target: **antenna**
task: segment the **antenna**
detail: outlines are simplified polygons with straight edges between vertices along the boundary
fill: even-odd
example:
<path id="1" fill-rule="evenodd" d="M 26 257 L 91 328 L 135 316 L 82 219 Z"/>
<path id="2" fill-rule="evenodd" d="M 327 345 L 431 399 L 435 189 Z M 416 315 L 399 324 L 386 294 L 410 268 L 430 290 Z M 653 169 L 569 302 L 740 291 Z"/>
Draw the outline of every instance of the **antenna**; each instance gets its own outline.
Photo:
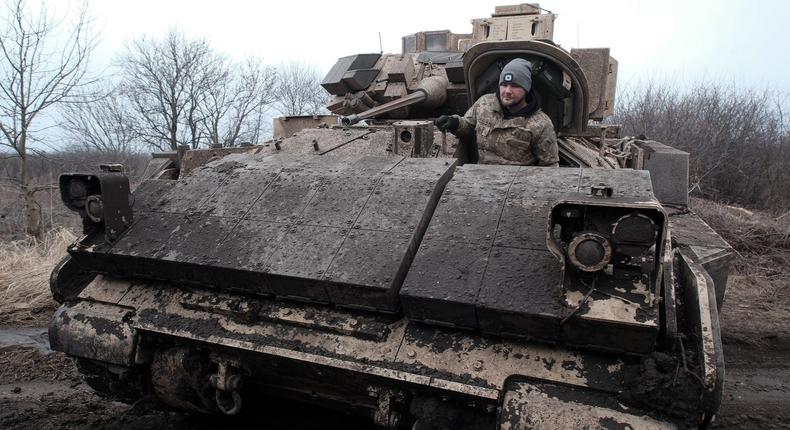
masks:
<path id="1" fill-rule="evenodd" d="M 383 54 L 383 50 L 381 38 L 381 34 L 382 33 L 378 32 L 379 43 L 380 47 L 380 54 Z"/>

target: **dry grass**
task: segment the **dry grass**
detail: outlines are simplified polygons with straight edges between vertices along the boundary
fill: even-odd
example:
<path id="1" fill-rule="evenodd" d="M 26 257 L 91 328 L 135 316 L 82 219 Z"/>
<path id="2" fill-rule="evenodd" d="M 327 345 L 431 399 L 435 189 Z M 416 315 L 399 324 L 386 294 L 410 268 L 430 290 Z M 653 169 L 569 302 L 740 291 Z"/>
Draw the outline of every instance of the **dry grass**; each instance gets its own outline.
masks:
<path id="1" fill-rule="evenodd" d="M 770 213 L 762 211 L 752 211 L 737 207 L 725 205 L 708 200 L 692 198 L 691 206 L 709 225 L 726 239 L 741 255 L 740 264 L 748 263 L 748 265 L 736 267 L 740 273 L 746 275 L 751 274 L 774 277 L 785 277 L 790 267 L 790 216 L 773 217 Z"/>
<path id="2" fill-rule="evenodd" d="M 29 239 L 0 243 L 0 260 L 4 266 L 0 272 L 0 324 L 16 323 L 31 318 L 35 319 L 35 315 L 45 312 L 54 308 L 55 304 L 52 299 L 49 289 L 49 276 L 53 267 L 66 253 L 66 247 L 77 238 L 70 230 L 59 228 L 49 232 L 42 241 L 36 241 Z"/>
<path id="3" fill-rule="evenodd" d="M 790 216 L 776 216 L 764 211 L 750 210 L 692 197 L 690 204 L 694 211 L 735 248 L 739 255 L 736 258 L 727 295 L 728 302 L 741 302 L 745 306 L 750 306 L 747 302 L 771 303 L 779 307 L 790 306 L 790 296 L 786 295 L 790 287 L 790 280 L 786 277 L 790 270 Z"/>

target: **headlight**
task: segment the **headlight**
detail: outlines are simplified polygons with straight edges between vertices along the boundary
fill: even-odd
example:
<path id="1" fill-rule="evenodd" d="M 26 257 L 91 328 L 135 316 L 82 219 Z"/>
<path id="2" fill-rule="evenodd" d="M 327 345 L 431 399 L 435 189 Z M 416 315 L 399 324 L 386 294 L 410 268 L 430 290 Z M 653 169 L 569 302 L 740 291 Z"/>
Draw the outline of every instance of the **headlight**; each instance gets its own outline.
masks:
<path id="1" fill-rule="evenodd" d="M 587 272 L 596 272 L 605 268 L 611 259 L 612 249 L 609 240 L 602 235 L 596 232 L 582 232 L 575 235 L 568 245 L 567 252 L 568 257 L 571 264 L 578 269 Z"/>

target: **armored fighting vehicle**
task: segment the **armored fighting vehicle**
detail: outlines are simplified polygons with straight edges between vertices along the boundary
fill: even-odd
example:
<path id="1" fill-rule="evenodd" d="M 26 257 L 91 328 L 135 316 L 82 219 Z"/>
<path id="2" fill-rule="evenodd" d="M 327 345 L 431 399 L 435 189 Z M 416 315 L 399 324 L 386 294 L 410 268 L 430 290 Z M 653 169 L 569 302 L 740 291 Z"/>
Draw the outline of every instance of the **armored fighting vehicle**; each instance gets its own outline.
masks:
<path id="1" fill-rule="evenodd" d="M 613 112 L 617 66 L 608 49 L 563 49 L 551 41 L 555 16 L 531 4 L 497 7 L 492 17 L 472 20 L 472 34 L 430 31 L 405 36 L 401 54 L 361 54 L 340 58 L 321 84 L 331 96 L 328 115 L 275 119 L 273 140 L 257 145 L 154 154 L 142 182 L 131 191 L 128 178 L 114 165 L 99 172 L 66 174 L 59 179 L 63 202 L 84 218 L 84 232 L 52 274 L 51 290 L 62 305 L 52 319 L 49 334 L 52 347 L 74 357 L 89 383 L 100 392 L 130 401 L 151 392 L 166 405 L 189 411 L 235 414 L 244 408 L 257 408 L 260 393 L 367 414 L 380 428 L 704 428 L 720 407 L 724 370 L 718 319 L 733 253 L 730 247 L 687 207 L 688 154 L 655 141 L 619 137 L 619 128 L 604 121 Z M 477 144 L 438 131 L 431 121 L 442 114 L 463 114 L 479 96 L 496 91 L 501 68 L 513 58 L 525 58 L 533 65 L 533 88 L 559 136 L 560 167 L 477 164 Z"/>

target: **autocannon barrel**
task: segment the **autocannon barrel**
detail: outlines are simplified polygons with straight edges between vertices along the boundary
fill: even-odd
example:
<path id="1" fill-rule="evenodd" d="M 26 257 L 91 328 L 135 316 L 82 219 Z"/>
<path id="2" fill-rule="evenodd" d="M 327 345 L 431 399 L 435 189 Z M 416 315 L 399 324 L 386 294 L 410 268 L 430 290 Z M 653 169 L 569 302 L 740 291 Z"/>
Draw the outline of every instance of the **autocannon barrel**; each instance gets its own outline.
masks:
<path id="1" fill-rule="evenodd" d="M 427 108 L 432 108 L 440 106 L 445 102 L 449 83 L 446 77 L 440 76 L 433 76 L 422 80 L 418 85 L 416 91 L 400 98 L 353 115 L 342 117 L 340 122 L 345 126 L 352 125 L 369 118 L 374 118 L 389 112 L 405 107 L 418 104 L 422 104 Z"/>

